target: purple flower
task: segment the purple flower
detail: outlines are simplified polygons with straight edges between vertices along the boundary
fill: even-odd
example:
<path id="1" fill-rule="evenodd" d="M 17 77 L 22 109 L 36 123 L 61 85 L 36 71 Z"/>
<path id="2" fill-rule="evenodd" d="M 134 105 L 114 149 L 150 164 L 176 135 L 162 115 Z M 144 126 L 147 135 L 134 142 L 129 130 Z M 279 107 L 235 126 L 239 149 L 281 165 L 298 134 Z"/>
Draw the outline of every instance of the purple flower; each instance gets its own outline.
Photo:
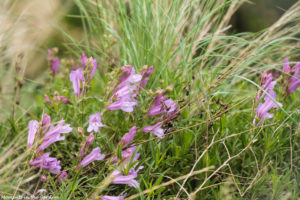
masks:
<path id="1" fill-rule="evenodd" d="M 87 64 L 88 59 L 87 58 L 85 54 L 86 53 L 82 53 L 81 60 L 82 66 L 84 70 Z"/>
<path id="2" fill-rule="evenodd" d="M 51 106 L 52 106 L 52 103 L 48 95 L 45 94 L 44 96 L 44 100 L 46 103 L 47 104 Z"/>
<path id="3" fill-rule="evenodd" d="M 161 122 L 158 123 L 152 126 L 148 126 L 143 128 L 143 132 L 147 133 L 150 132 L 154 133 L 155 135 L 161 139 L 164 138 L 164 129 L 161 128 L 161 127 L 163 123 Z"/>
<path id="4" fill-rule="evenodd" d="M 40 179 L 42 182 L 46 182 L 47 181 L 47 177 L 44 175 L 40 177 L 42 178 Z"/>
<path id="5" fill-rule="evenodd" d="M 51 117 L 45 113 L 42 117 L 42 122 L 41 120 L 42 124 L 43 129 L 44 128 L 48 128 L 51 124 Z"/>
<path id="6" fill-rule="evenodd" d="M 123 110 L 125 112 L 133 112 L 134 108 L 134 106 L 138 105 L 137 104 L 137 101 L 133 99 L 123 98 L 118 99 L 116 102 L 115 102 L 111 104 L 107 107 L 107 110 Z"/>
<path id="7" fill-rule="evenodd" d="M 29 127 L 28 140 L 27 144 L 28 148 L 31 148 L 34 142 L 35 136 L 38 131 L 39 126 L 39 122 L 35 120 L 31 120 L 28 125 Z"/>
<path id="8" fill-rule="evenodd" d="M 51 126 L 50 128 L 45 134 L 43 138 L 43 143 L 37 148 L 37 152 L 40 152 L 46 148 L 50 145 L 57 141 L 60 141 L 65 139 L 65 136 L 61 136 L 62 133 L 68 133 L 72 131 L 72 129 L 69 124 L 65 125 L 62 124 L 64 124 L 64 120 L 62 120 L 55 126 Z"/>
<path id="9" fill-rule="evenodd" d="M 137 161 L 140 155 L 139 153 L 136 153 L 132 159 L 132 157 L 134 152 L 136 148 L 136 146 L 132 146 L 128 148 L 123 151 L 122 152 L 122 160 L 118 162 L 126 168 L 130 162 L 134 162 Z M 115 157 L 111 159 L 111 162 L 116 164 L 115 165 L 119 164 L 117 163 L 118 159 L 119 158 Z"/>
<path id="10" fill-rule="evenodd" d="M 114 94 L 111 98 L 111 100 L 114 99 L 131 99 L 136 97 L 137 95 L 136 90 L 136 86 L 134 85 L 128 85 L 126 86 L 125 86 L 114 92 Z"/>
<path id="11" fill-rule="evenodd" d="M 104 127 L 105 125 L 101 123 L 101 116 L 99 112 L 98 113 L 90 115 L 89 120 L 89 126 L 87 130 L 88 132 L 92 132 L 93 131 L 97 132 L 99 131 L 99 127 Z"/>
<path id="12" fill-rule="evenodd" d="M 270 109 L 274 107 L 278 109 L 277 106 L 277 103 L 281 108 L 282 104 L 273 102 L 273 101 L 270 97 L 266 95 L 264 99 L 266 101 L 263 103 L 259 103 L 259 104 L 256 111 L 256 117 L 253 121 L 253 126 L 258 125 L 260 124 L 262 120 L 272 118 L 274 114 L 268 113 Z M 270 92 L 269 90 L 269 94 L 276 102 L 276 94 L 272 89 Z M 256 119 L 257 117 L 260 121 L 256 124 Z"/>
<path id="13" fill-rule="evenodd" d="M 84 167 L 91 163 L 92 162 L 96 160 L 102 160 L 106 157 L 105 156 L 104 154 L 100 154 L 100 148 L 98 147 L 96 148 L 94 148 L 91 153 L 86 156 L 80 163 L 78 167 L 82 167 L 80 166 Z"/>
<path id="14" fill-rule="evenodd" d="M 167 99 L 169 100 L 164 101 L 164 107 L 166 114 L 164 117 L 165 118 L 169 117 L 170 116 L 171 116 L 176 113 L 177 109 L 176 103 L 171 99 Z"/>
<path id="15" fill-rule="evenodd" d="M 153 73 L 154 67 L 152 66 L 148 68 L 141 72 L 142 78 L 141 82 L 140 83 L 140 88 L 144 88 L 149 80 L 149 79 L 148 77 Z"/>
<path id="16" fill-rule="evenodd" d="M 97 69 L 98 68 L 96 59 L 92 60 L 92 67 L 89 79 L 88 78 L 88 83 L 91 81 Z"/>
<path id="17" fill-rule="evenodd" d="M 83 87 L 84 81 L 85 80 L 84 77 L 83 72 L 81 68 L 78 68 L 78 69 L 71 72 L 69 78 L 70 76 L 70 81 L 72 82 L 73 86 L 74 93 L 75 93 L 78 98 L 81 93 L 84 93 Z M 82 91 L 79 90 L 82 88 Z"/>
<path id="18" fill-rule="evenodd" d="M 139 187 L 139 182 L 134 178 L 137 178 L 137 174 L 139 170 L 143 169 L 143 166 L 141 166 L 136 170 L 135 171 L 134 167 L 130 169 L 128 175 L 124 175 L 119 171 L 116 170 L 112 172 L 111 177 L 113 177 L 112 182 L 112 184 L 127 184 L 129 186 L 137 188 Z"/>
<path id="19" fill-rule="evenodd" d="M 29 162 L 30 165 L 33 166 L 40 168 L 47 169 L 52 173 L 55 174 L 59 174 L 61 169 L 60 163 L 57 159 L 53 157 L 49 157 L 50 153 L 51 152 L 46 152 L 48 153 L 45 153 L 39 157 L 35 158 L 34 160 Z"/>
<path id="20" fill-rule="evenodd" d="M 272 90 L 273 90 L 274 86 L 276 85 L 276 81 L 271 80 L 273 79 L 272 73 L 267 74 L 267 73 L 265 70 L 262 75 L 262 89 L 264 90 L 258 90 L 256 100 L 257 101 L 261 100 L 265 95 L 265 92 L 264 91 L 268 92 Z"/>
<path id="21" fill-rule="evenodd" d="M 300 68 L 300 62 L 297 62 L 295 66 L 292 68 L 291 72 L 295 72 L 294 73 L 291 78 L 290 76 L 289 82 L 288 93 L 290 94 L 294 92 L 300 85 L 300 74 L 299 76 Z"/>
<path id="22" fill-rule="evenodd" d="M 100 197 L 101 200 L 122 200 L 126 197 L 126 193 L 120 196 L 111 196 L 107 195 L 103 196 Z"/>
<path id="23" fill-rule="evenodd" d="M 54 96 L 53 99 L 55 102 L 63 102 L 65 104 L 71 104 L 70 100 L 64 96 Z"/>
<path id="24" fill-rule="evenodd" d="M 94 138 L 94 134 L 92 132 L 87 138 L 84 144 L 81 148 L 80 155 L 80 157 L 84 156 L 87 152 L 87 150 L 91 145 L 93 142 Z"/>
<path id="25" fill-rule="evenodd" d="M 148 77 L 153 73 L 154 67 L 152 66 L 147 69 L 141 72 L 142 78 L 144 78 Z"/>
<path id="26" fill-rule="evenodd" d="M 135 69 L 131 66 L 123 66 L 121 69 L 122 76 L 119 79 L 119 85 L 115 88 L 113 92 L 113 96 L 110 99 L 115 101 L 109 105 L 107 109 L 110 110 L 122 110 L 126 112 L 133 112 L 134 108 L 137 104 L 137 100 L 134 98 L 136 98 L 138 93 L 136 85 L 137 84 L 141 81 L 142 77 L 143 76 L 139 74 L 135 74 Z"/>
<path id="27" fill-rule="evenodd" d="M 59 182 L 60 182 L 66 179 L 66 178 L 68 174 L 66 171 L 63 171 L 59 176 L 57 180 Z"/>
<path id="28" fill-rule="evenodd" d="M 60 59 L 57 57 L 51 61 L 51 70 L 54 76 L 58 71 L 60 66 Z"/>
<path id="29" fill-rule="evenodd" d="M 120 69 L 123 76 L 122 75 L 119 79 L 119 84 L 116 88 L 115 91 L 120 89 L 121 88 L 128 85 L 128 84 L 132 84 L 137 83 L 141 81 L 142 77 L 140 74 L 135 74 L 135 69 L 131 66 L 127 66 L 129 65 L 125 66 L 124 66 Z"/>
<path id="30" fill-rule="evenodd" d="M 121 140 L 121 144 L 125 147 L 131 142 L 132 142 L 133 139 L 136 134 L 136 126 L 133 126 L 128 133 L 127 133 L 123 136 Z"/>
<path id="31" fill-rule="evenodd" d="M 166 99 L 166 95 L 160 94 L 159 95 L 155 97 L 153 101 L 153 105 L 150 109 L 148 113 L 148 116 L 152 116 L 161 114 L 165 112 L 164 107 L 163 109 L 163 104 Z"/>

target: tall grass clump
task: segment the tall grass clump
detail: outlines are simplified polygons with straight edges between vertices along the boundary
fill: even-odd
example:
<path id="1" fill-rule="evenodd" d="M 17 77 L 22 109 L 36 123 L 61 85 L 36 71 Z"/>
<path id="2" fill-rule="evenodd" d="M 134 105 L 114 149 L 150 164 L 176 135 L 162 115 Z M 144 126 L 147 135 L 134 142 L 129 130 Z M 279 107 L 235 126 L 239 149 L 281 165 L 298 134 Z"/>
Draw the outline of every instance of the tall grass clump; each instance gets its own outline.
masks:
<path id="1" fill-rule="evenodd" d="M 296 3 L 273 25 L 257 33 L 232 33 L 229 22 L 234 13 L 245 1 L 197 0 L 142 0 L 87 1 L 73 0 L 81 15 L 67 15 L 73 19 L 80 19 L 84 36 L 81 40 L 75 39 L 63 28 L 59 29 L 66 39 L 65 46 L 67 50 L 59 54 L 59 48 L 49 48 L 48 55 L 43 54 L 49 65 L 48 73 L 41 90 L 35 94 L 31 107 L 16 117 L 9 117 L 1 124 L 2 138 L 0 154 L 0 192 L 2 196 L 47 195 L 60 199 L 294 199 L 300 198 L 299 187 L 299 105 L 300 65 L 299 61 L 300 3 Z"/>

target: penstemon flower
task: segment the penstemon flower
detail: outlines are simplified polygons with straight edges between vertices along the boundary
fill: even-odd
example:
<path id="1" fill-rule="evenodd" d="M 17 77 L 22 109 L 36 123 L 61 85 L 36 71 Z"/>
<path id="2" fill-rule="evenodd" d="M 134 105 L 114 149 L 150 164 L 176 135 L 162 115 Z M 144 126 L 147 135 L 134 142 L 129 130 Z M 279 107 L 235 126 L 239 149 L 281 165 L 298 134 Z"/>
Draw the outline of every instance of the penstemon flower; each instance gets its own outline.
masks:
<path id="1" fill-rule="evenodd" d="M 256 116 L 253 121 L 253 125 L 255 126 L 260 124 L 262 121 L 262 120 L 266 119 L 273 118 L 273 114 L 269 113 L 268 113 L 270 109 L 274 107 L 278 109 L 277 106 L 277 105 L 278 104 L 280 107 L 283 105 L 277 102 L 277 104 L 270 98 L 269 96 L 265 96 L 264 100 L 266 101 L 263 103 L 259 103 L 259 104 L 256 111 Z M 273 90 L 269 91 L 269 95 L 276 101 L 276 94 Z M 256 125 L 256 119 L 259 119 L 259 121 Z"/>
<path id="2" fill-rule="evenodd" d="M 89 120 L 89 126 L 87 130 L 88 132 L 92 132 L 93 131 L 98 132 L 100 127 L 104 127 L 105 125 L 106 124 L 102 124 L 101 119 L 101 115 L 98 111 L 98 113 L 90 115 Z"/>
<path id="3" fill-rule="evenodd" d="M 103 196 L 100 197 L 101 200 L 122 200 L 126 197 L 126 193 L 120 196 L 111 196 L 107 195 Z"/>
<path id="4" fill-rule="evenodd" d="M 40 178 L 41 182 L 46 182 L 47 181 L 47 177 L 44 175 Z"/>
<path id="5" fill-rule="evenodd" d="M 148 126 L 143 128 L 143 130 L 142 128 L 143 132 L 147 133 L 150 132 L 154 133 L 155 135 L 161 139 L 164 138 L 164 132 L 165 132 L 163 128 L 162 130 L 161 126 L 164 124 L 161 122 L 158 123 L 152 126 Z"/>
<path id="6" fill-rule="evenodd" d="M 60 59 L 56 56 L 54 55 L 58 53 L 58 48 L 56 47 L 53 48 L 48 50 L 47 54 L 47 58 L 49 63 L 51 67 L 52 75 L 55 76 L 59 69 L 60 65 Z"/>
<path id="7" fill-rule="evenodd" d="M 35 136 L 38 131 L 39 126 L 39 122 L 35 120 L 31 120 L 28 125 L 29 127 L 28 140 L 27 144 L 28 148 L 31 148 L 34 142 Z"/>
<path id="8" fill-rule="evenodd" d="M 261 79 L 262 85 L 262 89 L 265 91 L 259 90 L 258 89 L 256 100 L 257 102 L 261 100 L 265 95 L 265 92 L 264 91 L 268 92 L 274 89 L 275 84 L 276 86 L 276 81 L 271 80 L 273 79 L 272 73 L 267 74 L 267 73 L 265 70 L 262 75 L 262 81 Z"/>
<path id="9" fill-rule="evenodd" d="M 61 169 L 60 163 L 57 159 L 53 157 L 49 157 L 50 153 L 51 152 L 47 152 L 31 161 L 28 163 L 31 165 L 39 168 L 48 169 L 51 173 L 55 174 L 59 174 Z"/>
<path id="10" fill-rule="evenodd" d="M 93 143 L 94 139 L 94 135 L 92 132 L 87 138 L 84 144 L 81 148 L 79 156 L 81 157 L 85 155 L 87 152 L 87 150 L 92 143 Z"/>
<path id="11" fill-rule="evenodd" d="M 133 112 L 134 110 L 134 106 L 138 105 L 137 100 L 136 100 L 129 98 L 121 98 L 119 99 L 115 102 L 111 104 L 107 107 L 107 110 L 123 110 L 125 112 Z"/>
<path id="12" fill-rule="evenodd" d="M 290 67 L 289 60 L 286 58 L 284 61 L 283 68 L 283 72 L 287 73 L 285 74 L 283 74 L 284 84 L 286 86 L 286 90 L 287 94 L 290 94 L 294 92 L 300 85 L 300 74 L 299 76 L 300 70 L 300 62 L 297 62 L 295 66 L 291 69 Z"/>
<path id="13" fill-rule="evenodd" d="M 71 81 L 73 85 L 73 89 L 76 96 L 79 97 L 81 93 L 82 95 L 84 92 L 84 76 L 83 72 L 81 68 L 78 68 L 78 69 L 71 72 L 69 76 L 70 77 L 70 81 Z"/>
<path id="14" fill-rule="evenodd" d="M 66 171 L 63 171 L 59 176 L 57 180 L 59 182 L 60 182 L 66 179 L 68 174 Z"/>
<path id="15" fill-rule="evenodd" d="M 136 134 L 136 126 L 133 126 L 128 133 L 127 133 L 122 137 L 121 142 L 122 146 L 126 147 L 130 142 L 132 142 L 133 139 Z"/>
<path id="16" fill-rule="evenodd" d="M 139 186 L 139 182 L 134 178 L 137 178 L 138 172 L 139 170 L 143 169 L 143 166 L 141 166 L 136 170 L 135 171 L 134 167 L 132 167 L 127 175 L 123 175 L 120 171 L 116 170 L 112 172 L 111 177 L 113 178 L 112 180 L 112 184 L 127 184 L 128 186 L 138 188 Z"/>
<path id="17" fill-rule="evenodd" d="M 96 59 L 91 58 L 93 57 L 87 58 L 85 54 L 83 53 L 81 57 L 82 68 L 78 68 L 77 70 L 73 70 L 70 74 L 69 76 L 71 81 L 73 85 L 73 90 L 77 97 L 86 93 L 87 89 L 87 87 L 92 79 L 97 69 L 98 68 Z"/>
<path id="18" fill-rule="evenodd" d="M 87 166 L 89 164 L 96 160 L 102 160 L 106 157 L 105 156 L 104 154 L 100 154 L 100 148 L 98 147 L 96 148 L 94 148 L 91 153 L 86 156 L 80 163 L 78 167 L 78 168 Z"/>
<path id="19" fill-rule="evenodd" d="M 177 110 L 177 106 L 175 102 L 170 98 L 171 99 L 166 100 L 167 96 L 164 92 L 163 90 L 158 90 L 156 93 L 158 94 L 154 99 L 152 103 L 154 105 L 149 109 L 148 116 L 153 116 L 163 114 L 163 118 L 167 118 L 173 115 Z"/>
<path id="20" fill-rule="evenodd" d="M 122 150 L 121 156 L 122 154 L 122 160 L 120 161 L 119 162 L 117 157 L 112 158 L 111 161 L 113 164 L 114 162 L 116 166 L 118 164 L 117 161 L 118 161 L 121 166 L 125 168 L 127 168 L 127 167 L 131 160 L 132 163 L 136 161 L 137 161 L 140 156 L 140 154 L 138 153 L 135 154 L 133 158 L 132 157 L 134 152 L 136 148 L 136 146 L 132 146 L 128 148 L 123 151 Z"/>
<path id="21" fill-rule="evenodd" d="M 42 144 L 37 148 L 37 152 L 40 152 L 52 144 L 57 141 L 60 141 L 65 139 L 65 136 L 61 136 L 62 133 L 68 133 L 72 131 L 72 129 L 69 124 L 65 125 L 62 124 L 64 124 L 64 120 L 62 120 L 55 126 L 51 126 L 47 132 L 44 135 Z"/>
<path id="22" fill-rule="evenodd" d="M 145 68 L 145 70 L 140 73 L 142 76 L 142 81 L 141 79 L 139 86 L 141 87 L 138 89 L 144 88 L 147 84 L 149 80 L 149 78 L 148 77 L 153 73 L 154 67 L 152 66 L 148 68 L 148 66 L 146 65 L 142 68 Z"/>
<path id="23" fill-rule="evenodd" d="M 126 112 L 133 112 L 134 108 L 138 103 L 136 99 L 135 98 L 137 97 L 138 93 L 136 85 L 137 84 L 142 80 L 142 75 L 138 74 L 135 73 L 135 69 L 131 66 L 123 66 L 120 70 L 122 74 L 118 81 L 119 81 L 119 85 L 115 88 L 113 92 L 113 96 L 109 99 L 114 102 L 110 104 L 107 108 L 107 110 L 122 110 Z"/>

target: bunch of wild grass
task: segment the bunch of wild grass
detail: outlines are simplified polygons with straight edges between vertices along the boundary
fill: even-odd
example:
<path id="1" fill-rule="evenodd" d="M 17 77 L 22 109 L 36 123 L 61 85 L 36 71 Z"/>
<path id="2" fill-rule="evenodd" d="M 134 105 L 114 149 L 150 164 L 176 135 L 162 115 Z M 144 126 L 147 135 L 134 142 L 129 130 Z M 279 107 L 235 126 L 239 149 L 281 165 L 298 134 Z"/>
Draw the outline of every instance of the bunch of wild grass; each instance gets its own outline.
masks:
<path id="1" fill-rule="evenodd" d="M 52 66 L 52 76 L 47 79 L 45 104 L 43 94 L 37 95 L 37 104 L 18 121 L 9 121 L 0 128 L 4 131 L 13 131 L 12 136 L 4 138 L 0 162 L 0 190 L 10 194 L 31 194 L 42 188 L 52 195 L 64 199 L 113 198 L 106 195 L 113 195 L 128 199 L 162 199 L 181 198 L 196 199 L 297 198 L 300 176 L 298 172 L 299 158 L 299 91 L 288 92 L 288 88 L 299 79 L 298 74 L 286 67 L 282 69 L 282 61 L 287 57 L 299 61 L 299 23 L 300 3 L 296 3 L 272 26 L 258 33 L 231 34 L 228 30 L 230 18 L 243 1 L 199 0 L 175 0 L 171 2 L 162 0 L 130 1 L 75 1 L 81 12 L 81 17 L 86 37 L 78 42 L 65 32 L 71 43 L 66 44 L 72 59 L 60 59 L 61 68 L 57 71 L 57 61 L 55 56 L 49 55 L 49 62 Z M 35 134 L 37 138 L 30 149 L 26 148 L 27 124 L 31 120 L 37 120 L 31 122 L 29 133 Z M 61 121 L 45 127 L 39 121 L 45 112 L 55 121 L 65 120 L 66 125 Z M 82 67 L 74 57 L 83 52 L 96 58 L 98 65 L 96 70 L 94 60 L 82 56 Z M 154 65 L 151 76 L 142 78 L 148 68 L 128 68 L 128 64 L 133 66 Z M 52 157 L 48 166 L 41 165 L 41 156 L 47 157 L 46 148 Z M 268 79 L 264 72 L 261 87 L 258 77 L 263 71 L 274 72 Z M 51 138 L 47 132 L 59 128 L 55 138 Z M 165 94 L 176 101 L 170 105 L 165 98 Z M 144 89 L 140 84 L 146 78 L 150 78 Z M 274 106 L 281 108 L 275 111 Z M 153 117 L 150 113 L 158 114 Z M 268 82 L 273 83 L 271 88 Z M 273 81 L 277 82 L 276 88 Z M 273 92 L 277 93 L 276 99 Z"/>

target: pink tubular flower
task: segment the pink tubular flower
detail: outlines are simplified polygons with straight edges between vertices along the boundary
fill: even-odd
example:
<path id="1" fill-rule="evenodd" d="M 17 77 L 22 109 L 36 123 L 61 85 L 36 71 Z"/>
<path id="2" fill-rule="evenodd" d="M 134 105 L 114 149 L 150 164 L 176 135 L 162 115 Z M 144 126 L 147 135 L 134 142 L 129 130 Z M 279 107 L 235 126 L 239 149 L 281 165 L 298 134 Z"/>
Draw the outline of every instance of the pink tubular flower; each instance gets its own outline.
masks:
<path id="1" fill-rule="evenodd" d="M 46 182 L 47 180 L 47 178 L 44 174 L 43 177 L 42 175 L 40 179 L 41 181 L 42 182 Z"/>
<path id="2" fill-rule="evenodd" d="M 51 106 L 52 106 L 52 103 L 48 95 L 45 94 L 44 96 L 44 100 L 46 103 L 47 104 Z"/>
<path id="3" fill-rule="evenodd" d="M 137 174 L 139 170 L 143 169 L 143 166 L 140 166 L 136 171 L 133 166 L 130 170 L 128 174 L 129 175 L 124 175 L 119 171 L 116 170 L 112 172 L 111 177 L 113 177 L 112 182 L 112 184 L 127 184 L 129 186 L 137 188 L 139 187 L 139 182 L 134 178 L 137 178 Z"/>
<path id="4" fill-rule="evenodd" d="M 91 153 L 86 156 L 80 163 L 78 167 L 78 168 L 80 167 L 84 167 L 91 163 L 92 162 L 96 160 L 102 160 L 106 157 L 105 156 L 104 154 L 100 154 L 100 148 L 98 147 L 96 148 L 94 148 Z"/>
<path id="5" fill-rule="evenodd" d="M 59 174 L 61 169 L 60 163 L 57 159 L 53 157 L 49 157 L 50 153 L 51 152 L 46 152 L 48 153 L 45 153 L 39 157 L 35 158 L 34 160 L 29 162 L 30 165 L 36 167 L 40 168 L 47 169 L 52 173 L 55 174 Z"/>
<path id="6" fill-rule="evenodd" d="M 131 66 L 123 66 L 121 69 L 122 76 L 119 79 L 119 85 L 115 88 L 113 92 L 113 96 L 111 97 L 111 101 L 115 100 L 114 102 L 109 105 L 107 109 L 110 110 L 122 110 L 126 112 L 133 112 L 134 108 L 138 103 L 136 99 L 135 98 L 137 97 L 138 93 L 136 85 L 137 84 L 141 81 L 142 77 L 140 74 L 135 74 L 135 69 Z"/>
<path id="7" fill-rule="evenodd" d="M 58 71 L 60 66 L 60 59 L 57 57 L 51 61 L 51 70 L 54 76 Z"/>
<path id="8" fill-rule="evenodd" d="M 55 96 L 54 95 L 53 100 L 58 103 L 59 102 L 61 102 L 65 104 L 71 104 L 70 100 L 64 96 Z"/>
<path id="9" fill-rule="evenodd" d="M 92 67 L 89 79 L 88 78 L 88 83 L 91 81 L 94 76 L 95 73 L 97 69 L 98 68 L 96 59 L 93 59 L 92 62 Z"/>
<path id="10" fill-rule="evenodd" d="M 68 174 L 66 171 L 63 171 L 59 176 L 57 180 L 59 182 L 60 182 L 66 179 L 66 178 Z"/>
<path id="11" fill-rule="evenodd" d="M 166 113 L 164 116 L 164 118 L 166 118 L 170 116 L 171 116 L 176 113 L 177 109 L 176 103 L 171 99 L 167 99 L 169 100 L 164 101 L 164 109 Z"/>
<path id="12" fill-rule="evenodd" d="M 55 76 L 59 69 L 60 65 L 60 59 L 56 56 L 55 56 L 58 52 L 58 48 L 56 47 L 53 48 L 48 50 L 47 53 L 47 57 L 49 64 L 51 67 L 52 75 Z"/>
<path id="13" fill-rule="evenodd" d="M 166 99 L 166 95 L 160 94 L 159 95 L 155 97 L 153 101 L 153 105 L 150 109 L 148 113 L 148 116 L 152 116 L 161 114 L 165 112 L 164 107 L 163 109 L 163 104 Z"/>
<path id="14" fill-rule="evenodd" d="M 112 158 L 111 161 L 113 163 L 116 165 L 119 163 L 121 165 L 125 168 L 127 168 L 127 167 L 130 162 L 134 163 L 133 162 L 137 161 L 140 156 L 140 154 L 138 153 L 135 154 L 133 158 L 133 155 L 136 148 L 136 146 L 132 146 L 128 148 L 123 151 L 122 152 L 122 158 L 121 162 L 120 159 L 118 162 L 118 158 L 116 157 Z"/>
<path id="15" fill-rule="evenodd" d="M 273 101 L 269 96 L 265 96 L 264 100 L 266 101 L 263 103 L 259 103 L 259 104 L 256 111 L 256 117 L 253 121 L 253 125 L 255 126 L 260 124 L 262 121 L 262 120 L 266 119 L 273 118 L 273 114 L 269 113 L 268 113 L 270 109 L 274 107 L 278 109 L 277 106 L 277 103 L 281 108 L 282 104 L 273 102 Z M 269 90 L 269 94 L 276 102 L 276 94 L 272 89 L 270 92 Z M 260 121 L 256 124 L 256 119 L 257 117 Z"/>
<path id="16" fill-rule="evenodd" d="M 136 74 L 134 69 L 133 66 L 126 65 L 128 66 L 122 66 L 120 70 L 123 76 L 122 75 L 119 79 L 119 85 L 116 87 L 115 91 L 116 91 L 129 84 L 139 83 L 141 81 L 142 77 L 140 74 Z"/>
<path id="17" fill-rule="evenodd" d="M 148 126 L 143 128 L 143 130 L 142 128 L 143 132 L 147 133 L 150 132 L 154 133 L 155 135 L 161 139 L 164 138 L 164 129 L 161 128 L 161 127 L 163 123 L 161 122 L 158 123 L 152 126 Z"/>
<path id="18" fill-rule="evenodd" d="M 80 155 L 80 157 L 84 156 L 87 152 L 87 150 L 91 145 L 93 142 L 94 138 L 94 134 L 92 132 L 87 138 L 84 144 L 81 148 Z"/>
<path id="19" fill-rule="evenodd" d="M 292 68 L 291 72 L 294 72 L 292 76 L 291 78 L 290 76 L 289 82 L 288 93 L 290 94 L 294 92 L 300 85 L 300 74 L 299 76 L 300 68 L 300 62 L 297 62 L 295 66 Z"/>
<path id="20" fill-rule="evenodd" d="M 111 196 L 107 195 L 103 196 L 100 197 L 101 200 L 122 200 L 126 197 L 126 193 L 120 196 Z"/>
<path id="21" fill-rule="evenodd" d="M 88 132 L 92 132 L 93 131 L 97 132 L 99 131 L 99 127 L 103 127 L 106 125 L 102 124 L 101 120 L 101 116 L 99 112 L 98 113 L 90 115 L 89 120 L 89 126 L 87 130 Z"/>
<path id="22" fill-rule="evenodd" d="M 93 57 L 87 58 L 85 54 L 83 53 L 81 57 L 82 68 L 78 68 L 78 69 L 71 72 L 70 75 L 70 79 L 73 85 L 73 90 L 77 97 L 81 96 L 79 95 L 85 93 L 87 89 L 87 87 L 92 79 L 97 69 L 98 68 L 96 59 L 91 58 Z"/>
<path id="23" fill-rule="evenodd" d="M 85 54 L 86 53 L 82 53 L 81 57 L 81 61 L 83 69 L 85 69 L 86 65 L 88 60 Z"/>
<path id="24" fill-rule="evenodd" d="M 62 120 L 55 126 L 51 126 L 50 128 L 45 134 L 43 138 L 43 143 L 37 148 L 37 152 L 40 152 L 46 148 L 50 145 L 57 141 L 60 141 L 65 139 L 65 136 L 61 136 L 62 133 L 68 133 L 72 131 L 72 129 L 69 124 L 65 125 L 62 124 L 64 124 L 64 120 Z"/>
<path id="25" fill-rule="evenodd" d="M 128 133 L 127 133 L 123 136 L 121 140 L 121 144 L 125 147 L 131 142 L 132 142 L 133 139 L 136 134 L 136 126 L 133 126 Z"/>
<path id="26" fill-rule="evenodd" d="M 42 122 L 41 120 L 42 124 L 42 128 L 48 128 L 51 124 L 51 120 L 50 116 L 45 113 L 42 117 Z"/>
<path id="27" fill-rule="evenodd" d="M 121 98 L 115 102 L 111 104 L 107 107 L 107 110 L 123 110 L 125 112 L 133 112 L 134 108 L 134 106 L 136 106 L 138 104 L 136 100 L 132 99 L 125 98 Z"/>
<path id="28" fill-rule="evenodd" d="M 149 80 L 149 78 L 148 77 L 153 73 L 154 67 L 152 66 L 148 68 L 141 72 L 142 78 L 141 82 L 140 83 L 140 88 L 144 88 L 148 82 Z"/>
<path id="29" fill-rule="evenodd" d="M 29 127 L 28 140 L 27 144 L 28 148 L 31 148 L 34 142 L 35 136 L 38 131 L 39 126 L 39 122 L 35 120 L 31 120 L 28 125 Z"/>
<path id="30" fill-rule="evenodd" d="M 273 90 L 274 86 L 276 85 L 276 81 L 271 80 L 273 79 L 272 73 L 267 74 L 267 73 L 265 70 L 262 75 L 262 89 L 264 90 L 258 90 L 256 100 L 257 102 L 262 99 L 265 95 L 265 92 L 264 91 L 268 92 L 272 90 Z"/>
<path id="31" fill-rule="evenodd" d="M 70 76 L 70 81 L 72 82 L 73 86 L 74 93 L 75 93 L 78 98 L 80 94 L 84 93 L 84 87 L 83 89 L 84 79 L 85 81 L 84 77 L 83 72 L 81 68 L 78 68 L 78 69 L 71 72 L 69 78 Z"/>

